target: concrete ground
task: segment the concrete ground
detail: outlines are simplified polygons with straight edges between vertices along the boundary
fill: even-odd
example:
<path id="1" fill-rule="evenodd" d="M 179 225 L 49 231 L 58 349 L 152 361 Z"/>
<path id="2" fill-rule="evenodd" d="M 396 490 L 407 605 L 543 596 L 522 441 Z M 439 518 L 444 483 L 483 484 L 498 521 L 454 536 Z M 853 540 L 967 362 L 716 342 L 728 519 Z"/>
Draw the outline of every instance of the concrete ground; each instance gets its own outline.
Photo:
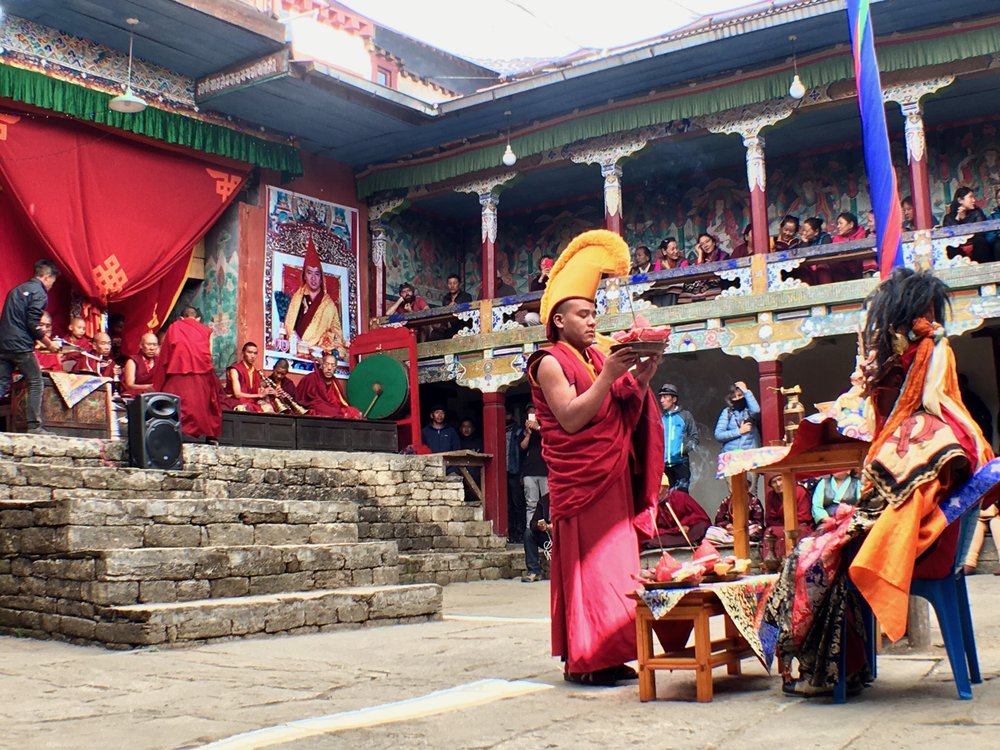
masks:
<path id="1" fill-rule="evenodd" d="M 728 677 L 718 668 L 714 703 L 695 704 L 692 673 L 658 674 L 658 702 L 639 704 L 636 683 L 610 689 L 574 687 L 562 682 L 559 663 L 548 656 L 548 585 L 503 581 L 451 585 L 445 589 L 445 619 L 440 622 L 291 637 L 237 641 L 187 648 L 123 652 L 14 638 L 0 638 L 0 748 L 180 748 L 212 744 L 216 748 L 280 747 L 289 750 L 328 748 L 618 748 L 640 744 L 652 748 L 865 748 L 913 747 L 994 748 L 1000 732 L 1000 576 L 977 575 L 969 581 L 984 684 L 974 687 L 974 701 L 958 701 L 944 650 L 937 646 L 922 654 L 882 655 L 876 685 L 844 707 L 781 696 L 778 683 L 755 662 L 744 661 L 744 677 Z M 225 738 L 271 727 L 278 728 L 222 742 Z"/>

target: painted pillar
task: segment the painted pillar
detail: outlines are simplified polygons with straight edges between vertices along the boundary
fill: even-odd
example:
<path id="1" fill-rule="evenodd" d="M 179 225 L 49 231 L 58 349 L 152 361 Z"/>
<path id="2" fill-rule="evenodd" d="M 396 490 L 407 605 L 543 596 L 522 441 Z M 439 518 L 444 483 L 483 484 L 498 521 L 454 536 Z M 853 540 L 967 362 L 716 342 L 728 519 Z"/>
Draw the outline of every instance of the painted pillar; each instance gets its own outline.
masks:
<path id="1" fill-rule="evenodd" d="M 782 374 L 782 363 L 777 360 L 759 362 L 759 376 L 760 388 L 759 401 L 761 409 L 761 428 L 762 446 L 768 446 L 780 442 L 783 438 L 784 429 L 783 418 L 783 401 L 781 395 L 776 389 L 782 387 L 783 383 Z"/>
<path id="2" fill-rule="evenodd" d="M 883 93 L 884 100 L 898 102 L 905 120 L 905 137 L 910 177 L 910 192 L 914 207 L 914 227 L 918 230 L 931 228 L 934 223 L 931 202 L 925 131 L 920 100 L 924 96 L 948 85 L 954 81 L 954 77 L 949 76 L 887 88 Z"/>
<path id="3" fill-rule="evenodd" d="M 405 202 L 401 198 L 369 205 L 368 221 L 371 250 L 370 281 L 371 296 L 370 313 L 373 317 L 381 317 L 385 314 L 386 304 L 386 280 L 385 261 L 387 249 L 387 235 L 383 220 L 403 207 Z"/>
<path id="4" fill-rule="evenodd" d="M 480 299 L 491 299 L 495 297 L 497 284 L 496 267 L 497 209 L 501 187 L 518 176 L 514 171 L 454 187 L 455 192 L 470 193 L 477 195 L 481 208 L 481 288 Z"/>
<path id="5" fill-rule="evenodd" d="M 599 165 L 604 184 L 605 229 L 623 236 L 622 211 L 622 196 L 621 185 L 622 169 L 619 163 L 622 159 L 637 152 L 646 146 L 647 140 L 630 139 L 618 135 L 597 139 L 570 150 L 569 157 L 572 162 L 582 164 L 594 164 Z"/>
<path id="6" fill-rule="evenodd" d="M 481 266 L 482 279 L 480 299 L 493 299 L 496 295 L 497 278 L 496 253 L 495 245 L 497 234 L 497 208 L 500 196 L 490 191 L 478 194 L 481 207 L 481 253 L 482 257 Z"/>
<path id="7" fill-rule="evenodd" d="M 505 394 L 501 392 L 483 392 L 483 430 L 484 452 L 493 456 L 484 469 L 484 519 L 491 521 L 494 533 L 500 536 L 506 536 L 508 527 L 507 508 L 507 476 L 505 430 Z"/>
<path id="8" fill-rule="evenodd" d="M 764 150 L 764 138 L 760 134 L 763 128 L 777 123 L 791 115 L 796 106 L 783 99 L 753 107 L 741 109 L 739 119 L 734 119 L 724 114 L 699 118 L 698 123 L 713 133 L 740 135 L 746 150 L 746 160 L 752 230 L 751 244 L 754 255 L 768 252 L 770 247 L 769 222 L 768 218 Z"/>
<path id="9" fill-rule="evenodd" d="M 386 303 L 385 259 L 386 247 L 386 234 L 384 225 L 378 221 L 370 221 L 369 226 L 371 241 L 372 276 L 371 283 L 371 291 L 372 297 L 371 312 L 374 317 L 381 317 L 385 315 Z"/>
<path id="10" fill-rule="evenodd" d="M 605 225 L 606 229 L 622 236 L 621 195 L 621 184 L 622 168 L 615 163 L 601 165 L 601 173 L 604 180 L 604 193 Z"/>

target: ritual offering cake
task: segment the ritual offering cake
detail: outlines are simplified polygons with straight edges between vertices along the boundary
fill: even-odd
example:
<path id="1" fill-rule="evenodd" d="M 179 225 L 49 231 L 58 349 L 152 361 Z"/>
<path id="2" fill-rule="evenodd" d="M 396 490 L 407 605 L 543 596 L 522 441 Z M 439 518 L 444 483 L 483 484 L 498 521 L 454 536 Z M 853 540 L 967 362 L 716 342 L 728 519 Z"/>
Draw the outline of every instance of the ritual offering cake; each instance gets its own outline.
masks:
<path id="1" fill-rule="evenodd" d="M 614 332 L 611 337 L 617 342 L 611 347 L 612 352 L 624 348 L 628 348 L 636 351 L 653 354 L 661 353 L 667 344 L 671 331 L 670 325 L 652 326 L 640 315 L 635 315 L 633 325 L 629 330 Z"/>
<path id="2" fill-rule="evenodd" d="M 695 551 L 692 561 L 682 563 L 673 558 L 669 553 L 664 552 L 654 569 L 643 569 L 638 576 L 633 577 L 647 588 L 674 588 L 694 586 L 704 582 L 720 582 L 734 580 L 747 573 L 751 563 L 750 559 L 731 556 L 723 558 L 712 544 L 706 540 Z"/>

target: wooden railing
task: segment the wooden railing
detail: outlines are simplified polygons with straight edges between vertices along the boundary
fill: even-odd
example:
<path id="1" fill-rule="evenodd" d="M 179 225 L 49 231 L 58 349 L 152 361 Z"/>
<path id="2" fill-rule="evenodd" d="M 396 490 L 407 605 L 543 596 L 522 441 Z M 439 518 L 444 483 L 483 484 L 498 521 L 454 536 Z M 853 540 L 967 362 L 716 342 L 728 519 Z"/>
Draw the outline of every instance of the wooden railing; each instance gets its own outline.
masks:
<path id="1" fill-rule="evenodd" d="M 609 300 L 617 311 L 641 310 L 653 304 L 662 306 L 663 296 L 679 288 L 697 288 L 700 281 L 715 292 L 707 294 L 678 294 L 677 303 L 721 297 L 739 297 L 807 287 L 807 268 L 821 268 L 850 261 L 875 269 L 876 241 L 874 236 L 854 241 L 799 248 L 767 254 L 635 275 L 622 279 L 605 280 L 599 288 L 597 298 L 598 315 L 607 311 Z M 514 329 L 522 326 L 525 312 L 538 312 L 542 291 L 477 301 L 411 313 L 399 313 L 377 319 L 374 323 L 379 326 L 405 326 L 424 331 L 457 317 L 465 326 L 455 337 L 469 336 Z M 980 223 L 937 228 L 922 232 L 903 233 L 904 262 L 908 267 L 941 269 L 978 265 L 961 255 L 949 259 L 948 248 L 966 244 L 972 235 L 982 233 L 1000 233 L 1000 219 Z"/>

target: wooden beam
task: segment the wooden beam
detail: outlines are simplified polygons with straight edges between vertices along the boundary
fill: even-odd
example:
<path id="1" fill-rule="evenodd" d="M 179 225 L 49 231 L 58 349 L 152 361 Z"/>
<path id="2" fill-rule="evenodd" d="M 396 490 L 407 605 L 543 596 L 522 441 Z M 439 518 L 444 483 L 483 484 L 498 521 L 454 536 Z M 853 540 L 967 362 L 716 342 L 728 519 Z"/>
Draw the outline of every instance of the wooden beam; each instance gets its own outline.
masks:
<path id="1" fill-rule="evenodd" d="M 173 0 L 174 4 L 179 5 L 204 14 L 267 38 L 284 45 L 286 38 L 286 30 L 284 25 L 267 14 L 257 11 L 245 3 L 238 0 Z"/>

